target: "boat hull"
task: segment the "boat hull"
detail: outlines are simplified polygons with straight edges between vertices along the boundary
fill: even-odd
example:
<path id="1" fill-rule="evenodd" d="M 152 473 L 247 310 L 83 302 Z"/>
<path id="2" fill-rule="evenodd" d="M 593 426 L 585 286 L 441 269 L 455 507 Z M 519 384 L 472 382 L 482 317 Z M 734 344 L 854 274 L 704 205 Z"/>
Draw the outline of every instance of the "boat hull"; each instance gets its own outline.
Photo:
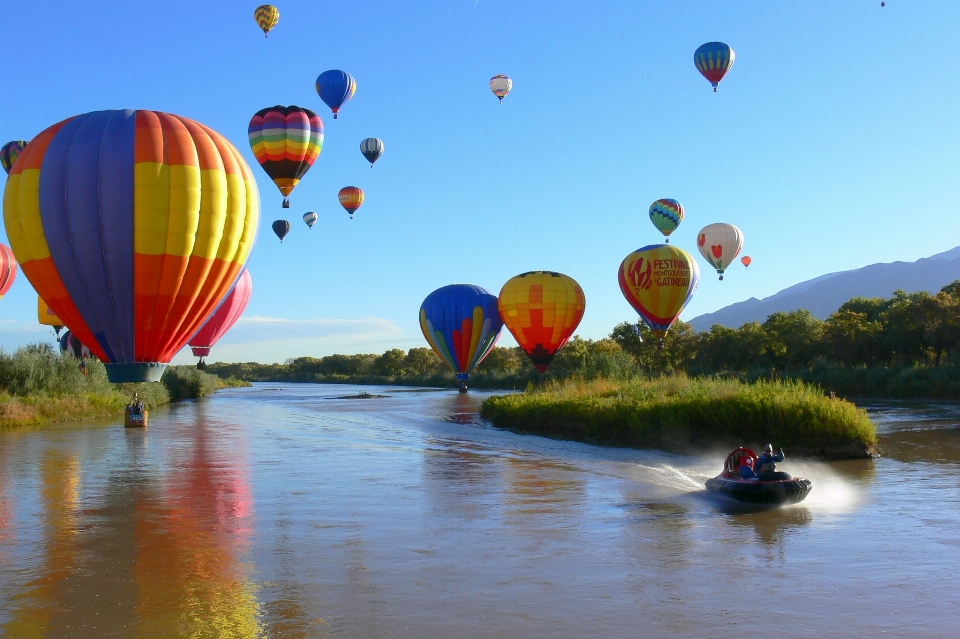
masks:
<path id="1" fill-rule="evenodd" d="M 723 495 L 741 503 L 752 504 L 775 505 L 795 504 L 803 501 L 812 489 L 812 484 L 809 480 L 799 477 L 775 481 L 752 481 L 740 479 L 733 479 L 721 475 L 706 481 L 706 487 L 708 491 Z"/>
<path id="2" fill-rule="evenodd" d="M 125 410 L 125 427 L 147 427 L 148 415 L 146 410 L 139 412 L 133 412 L 129 406 Z"/>

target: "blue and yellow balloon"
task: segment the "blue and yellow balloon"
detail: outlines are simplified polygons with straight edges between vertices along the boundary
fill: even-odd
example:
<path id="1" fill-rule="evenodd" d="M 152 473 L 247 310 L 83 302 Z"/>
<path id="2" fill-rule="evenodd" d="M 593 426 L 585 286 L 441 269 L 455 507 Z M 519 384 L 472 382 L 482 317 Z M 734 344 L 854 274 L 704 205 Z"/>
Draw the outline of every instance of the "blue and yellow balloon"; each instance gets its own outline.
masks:
<path id="1" fill-rule="evenodd" d="M 427 341 L 440 358 L 453 370 L 460 385 L 460 393 L 467 392 L 466 383 L 475 367 L 493 350 L 499 337 L 503 324 L 498 308 L 498 298 L 479 286 L 458 284 L 443 287 L 432 292 L 423 302 L 420 309 L 420 321 L 421 329 Z"/>

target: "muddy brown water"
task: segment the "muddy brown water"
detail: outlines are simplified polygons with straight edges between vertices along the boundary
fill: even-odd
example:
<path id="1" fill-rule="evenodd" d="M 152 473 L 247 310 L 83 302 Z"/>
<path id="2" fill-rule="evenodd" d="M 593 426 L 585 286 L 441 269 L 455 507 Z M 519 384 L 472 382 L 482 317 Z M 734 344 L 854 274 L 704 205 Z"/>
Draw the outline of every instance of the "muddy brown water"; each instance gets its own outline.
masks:
<path id="1" fill-rule="evenodd" d="M 719 472 L 725 451 L 694 457 L 600 447 L 505 432 L 491 427 L 476 416 L 484 393 L 313 385 L 262 384 L 152 411 L 149 430 L 124 429 L 118 420 L 98 420 L 38 430 L 0 431 L 0 637 L 484 637 L 523 638 L 776 636 L 781 637 L 960 637 L 960 404 L 878 402 L 866 405 L 879 425 L 883 459 L 818 464 L 786 458 L 780 469 L 812 479 L 814 491 L 800 506 L 759 512 L 745 511 L 705 495 L 702 482 Z M 364 391 L 387 396 L 362 402 L 343 398 Z"/>

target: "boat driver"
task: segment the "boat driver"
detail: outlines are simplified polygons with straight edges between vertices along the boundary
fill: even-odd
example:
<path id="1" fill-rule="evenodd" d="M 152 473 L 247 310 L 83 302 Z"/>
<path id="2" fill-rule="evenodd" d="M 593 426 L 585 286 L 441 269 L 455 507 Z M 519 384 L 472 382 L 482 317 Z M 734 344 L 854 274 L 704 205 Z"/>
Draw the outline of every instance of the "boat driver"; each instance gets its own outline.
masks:
<path id="1" fill-rule="evenodd" d="M 782 448 L 777 447 L 777 452 L 775 455 L 772 444 L 767 444 L 762 454 L 758 459 L 756 465 L 756 471 L 757 475 L 762 476 L 776 471 L 776 463 L 784 461 L 784 456 Z"/>

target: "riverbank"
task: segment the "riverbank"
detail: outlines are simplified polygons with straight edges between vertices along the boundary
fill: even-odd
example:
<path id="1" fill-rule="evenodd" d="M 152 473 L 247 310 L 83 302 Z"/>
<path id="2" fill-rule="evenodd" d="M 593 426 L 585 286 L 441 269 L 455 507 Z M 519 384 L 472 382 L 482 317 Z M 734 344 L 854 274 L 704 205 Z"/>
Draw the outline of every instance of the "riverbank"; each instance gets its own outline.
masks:
<path id="1" fill-rule="evenodd" d="M 25 347 L 12 354 L 0 353 L 0 428 L 10 428 L 121 415 L 134 391 L 143 400 L 148 409 L 175 401 L 208 395 L 219 389 L 234 386 L 251 386 L 249 382 L 222 379 L 215 375 L 202 372 L 191 366 L 172 366 L 167 368 L 161 382 L 134 384 L 110 384 L 103 364 L 96 360 L 88 360 L 85 375 L 76 358 L 41 347 Z"/>
<path id="2" fill-rule="evenodd" d="M 846 400 L 828 398 L 817 388 L 798 381 L 744 383 L 737 381 L 674 376 L 654 379 L 618 382 L 605 380 L 556 382 L 523 393 L 490 397 L 483 402 L 480 415 L 497 426 L 516 431 L 586 442 L 688 453 L 692 450 L 732 449 L 738 446 L 760 447 L 770 442 L 788 449 L 792 455 L 821 459 L 858 459 L 876 456 L 876 429 L 865 412 Z"/>

